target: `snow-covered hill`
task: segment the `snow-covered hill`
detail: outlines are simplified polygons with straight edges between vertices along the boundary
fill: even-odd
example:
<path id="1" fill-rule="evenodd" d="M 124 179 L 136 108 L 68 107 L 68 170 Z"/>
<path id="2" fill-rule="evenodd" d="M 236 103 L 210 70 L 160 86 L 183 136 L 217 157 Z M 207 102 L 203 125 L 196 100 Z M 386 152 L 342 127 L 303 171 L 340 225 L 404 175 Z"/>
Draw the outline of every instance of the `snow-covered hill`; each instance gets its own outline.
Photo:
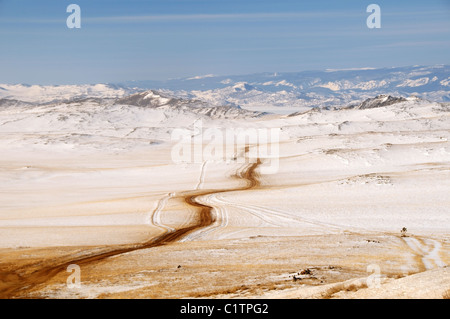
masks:
<path id="1" fill-rule="evenodd" d="M 41 103 L 24 101 L 12 99 L 0 99 L 0 134 L 4 135 L 0 142 L 0 148 L 11 144 L 15 146 L 30 145 L 64 151 L 78 147 L 86 148 L 89 150 L 106 148 L 120 150 L 138 148 L 170 140 L 171 133 L 174 128 L 190 128 L 194 122 L 201 120 L 207 125 L 214 125 L 218 127 L 225 127 L 231 124 L 244 126 L 247 119 L 257 119 L 263 117 L 264 113 L 250 111 L 234 106 L 212 106 L 203 101 L 168 97 L 160 92 L 150 90 L 120 98 L 111 98 L 109 92 L 104 99 L 103 96 L 78 99 L 62 94 L 63 98 L 56 97 L 54 102 Z"/>
<path id="2" fill-rule="evenodd" d="M 57 85 L 53 86 L 49 85 L 45 86 L 39 85 L 13 84 L 0 84 L 0 99 L 6 99 L 17 100 L 36 103 L 47 103 L 52 102 L 76 100 L 95 97 L 100 98 L 116 98 L 125 96 L 134 92 L 133 90 L 123 87 L 110 84 L 78 85 Z"/>
<path id="3" fill-rule="evenodd" d="M 194 99 L 177 98 L 154 90 L 147 91 L 138 93 L 116 100 L 115 104 L 129 105 L 134 106 L 144 107 L 181 112 L 186 112 L 205 116 L 216 119 L 221 118 L 225 118 L 229 119 L 236 118 L 257 117 L 263 115 L 259 112 L 254 112 L 245 110 L 233 105 L 211 105 L 207 102 Z"/>

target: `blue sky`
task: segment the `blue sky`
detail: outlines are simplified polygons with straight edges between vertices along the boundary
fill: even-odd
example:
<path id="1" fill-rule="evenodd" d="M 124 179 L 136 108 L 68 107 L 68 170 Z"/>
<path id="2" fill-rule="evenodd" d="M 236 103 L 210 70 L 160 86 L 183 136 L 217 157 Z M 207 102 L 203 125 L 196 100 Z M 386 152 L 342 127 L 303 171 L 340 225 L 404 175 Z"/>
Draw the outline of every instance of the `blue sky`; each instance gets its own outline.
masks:
<path id="1" fill-rule="evenodd" d="M 130 0 L 126 1 L 110 0 L 0 0 L 0 83 L 63 84 L 118 82 L 129 80 L 161 80 L 207 74 L 226 75 L 266 72 L 284 72 L 335 68 L 384 67 L 414 65 L 450 64 L 450 0 L 405 1 L 377 0 L 320 0 L 316 1 L 284 0 L 196 0 Z M 368 29 L 366 6 L 376 2 L 381 8 L 381 29 Z M 68 29 L 66 7 L 73 2 L 81 7 L 81 29 Z"/>

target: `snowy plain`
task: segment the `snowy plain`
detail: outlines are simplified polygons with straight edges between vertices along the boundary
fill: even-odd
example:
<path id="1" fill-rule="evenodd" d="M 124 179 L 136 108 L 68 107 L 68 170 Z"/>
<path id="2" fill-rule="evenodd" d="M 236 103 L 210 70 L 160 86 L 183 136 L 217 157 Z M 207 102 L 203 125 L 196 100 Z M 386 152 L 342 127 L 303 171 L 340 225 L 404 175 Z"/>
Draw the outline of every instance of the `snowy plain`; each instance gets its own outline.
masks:
<path id="1" fill-rule="evenodd" d="M 268 285 L 266 290 L 235 291 L 223 295 L 224 283 L 205 287 L 188 286 L 187 293 L 198 297 L 208 296 L 325 297 L 319 293 L 301 293 L 292 286 L 287 265 L 299 264 L 317 268 L 334 297 L 371 297 L 370 293 L 346 294 L 346 285 L 336 288 L 335 284 L 367 274 L 366 267 L 374 263 L 379 264 L 389 279 L 386 284 L 393 285 L 393 277 L 433 270 L 444 279 L 436 282 L 443 294 L 450 286 L 447 266 L 450 262 L 450 107 L 448 103 L 428 101 L 413 97 L 388 105 L 364 109 L 345 105 L 338 109 L 298 108 L 289 114 L 266 114 L 230 106 L 205 112 L 205 100 L 188 100 L 151 91 L 128 96 L 129 92 L 104 86 L 90 91 L 83 87 L 76 89 L 81 98 L 69 100 L 57 90 L 47 94 L 33 87 L 9 87 L 16 101 L 6 100 L 0 107 L 0 253 L 4 258 L 4 267 L 25 262 L 21 255 L 35 254 L 46 260 L 60 249 L 65 254 L 72 249 L 94 251 L 100 247 L 138 243 L 195 222 L 196 209 L 179 199 L 186 192 L 204 190 L 205 194 L 197 198 L 199 203 L 212 207 L 213 224 L 191 232 L 172 245 L 115 256 L 116 266 L 103 262 L 103 271 L 111 275 L 100 280 L 95 266 L 86 266 L 88 281 L 78 293 L 61 290 L 64 274 L 54 277 L 48 285 L 36 287 L 30 296 L 65 297 L 132 297 L 153 296 L 156 284 L 164 288 L 164 276 L 155 269 L 173 269 L 166 264 L 183 261 L 190 271 L 184 278 L 190 285 L 204 273 L 202 266 L 209 250 L 209 262 L 236 272 L 234 285 L 243 280 L 250 288 L 258 282 Z M 236 178 L 249 163 L 238 161 L 247 145 L 237 145 L 235 154 L 226 154 L 224 161 L 174 162 L 171 153 L 175 143 L 170 136 L 174 129 L 192 129 L 200 118 L 205 127 L 223 130 L 230 128 L 278 128 L 280 132 L 277 173 L 271 174 L 258 173 L 259 187 L 243 190 L 243 181 Z M 424 281 L 401 281 L 406 286 L 396 297 L 416 296 L 414 291 L 431 281 L 424 275 Z M 166 294 L 173 297 L 186 297 L 174 287 Z M 312 287 L 320 286 L 311 276 L 303 280 Z M 346 269 L 337 274 L 328 269 L 332 265 Z M 281 285 L 285 292 L 274 292 L 269 285 Z M 377 289 L 376 298 L 392 295 Z M 243 262 L 251 265 L 253 273 L 245 267 L 237 267 Z M 403 227 L 409 230 L 404 238 L 400 232 Z M 146 265 L 135 260 L 151 259 Z M 133 260 L 137 263 L 136 269 L 130 268 Z M 330 247 L 330 240 L 340 244 Z M 67 94 L 74 95 L 73 86 Z M 189 258 L 181 257 L 184 250 Z M 269 158 L 261 158 L 263 165 Z"/>

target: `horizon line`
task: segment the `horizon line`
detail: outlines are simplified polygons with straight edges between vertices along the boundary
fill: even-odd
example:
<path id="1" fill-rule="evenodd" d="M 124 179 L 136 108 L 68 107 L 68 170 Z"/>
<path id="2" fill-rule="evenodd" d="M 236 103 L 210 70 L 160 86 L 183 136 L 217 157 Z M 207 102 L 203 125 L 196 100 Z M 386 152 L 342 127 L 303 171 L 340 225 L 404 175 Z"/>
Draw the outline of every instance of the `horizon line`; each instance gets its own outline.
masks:
<path id="1" fill-rule="evenodd" d="M 428 67 L 441 67 L 450 66 L 450 64 L 436 63 L 438 64 L 427 64 L 395 66 L 373 67 L 338 68 L 309 69 L 298 71 L 281 72 L 277 71 L 265 71 L 241 74 L 226 74 L 222 75 L 218 74 L 192 75 L 183 77 L 169 78 L 161 80 L 154 79 L 136 80 L 126 80 L 102 82 L 79 83 L 77 84 L 73 83 L 69 84 L 65 83 L 55 84 L 43 84 L 22 82 L 18 83 L 14 83 L 0 82 L 0 85 L 12 85 L 35 86 L 68 86 L 91 85 L 120 85 L 127 82 L 164 82 L 178 80 L 202 80 L 207 78 L 220 77 L 231 77 L 264 74 L 273 74 L 276 76 L 280 74 L 288 74 L 308 72 L 323 72 L 327 73 L 331 72 L 348 71 L 369 71 L 386 69 Z"/>

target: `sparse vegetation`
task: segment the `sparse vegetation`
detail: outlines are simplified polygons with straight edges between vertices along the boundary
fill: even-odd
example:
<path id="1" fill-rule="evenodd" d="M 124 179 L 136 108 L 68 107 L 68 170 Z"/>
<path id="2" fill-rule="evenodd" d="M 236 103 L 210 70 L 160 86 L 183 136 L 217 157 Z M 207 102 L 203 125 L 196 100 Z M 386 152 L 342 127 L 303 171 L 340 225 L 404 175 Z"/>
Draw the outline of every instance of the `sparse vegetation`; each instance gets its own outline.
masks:
<path id="1" fill-rule="evenodd" d="M 407 232 L 407 228 L 405 227 L 404 226 L 401 230 L 401 237 L 408 237 Z"/>
<path id="2" fill-rule="evenodd" d="M 445 293 L 444 291 L 443 298 L 444 299 L 450 299 L 450 289 L 448 289 Z"/>
<path id="3" fill-rule="evenodd" d="M 312 273 L 312 271 L 311 270 L 307 268 L 307 269 L 302 270 L 300 273 L 300 275 L 311 275 Z"/>

